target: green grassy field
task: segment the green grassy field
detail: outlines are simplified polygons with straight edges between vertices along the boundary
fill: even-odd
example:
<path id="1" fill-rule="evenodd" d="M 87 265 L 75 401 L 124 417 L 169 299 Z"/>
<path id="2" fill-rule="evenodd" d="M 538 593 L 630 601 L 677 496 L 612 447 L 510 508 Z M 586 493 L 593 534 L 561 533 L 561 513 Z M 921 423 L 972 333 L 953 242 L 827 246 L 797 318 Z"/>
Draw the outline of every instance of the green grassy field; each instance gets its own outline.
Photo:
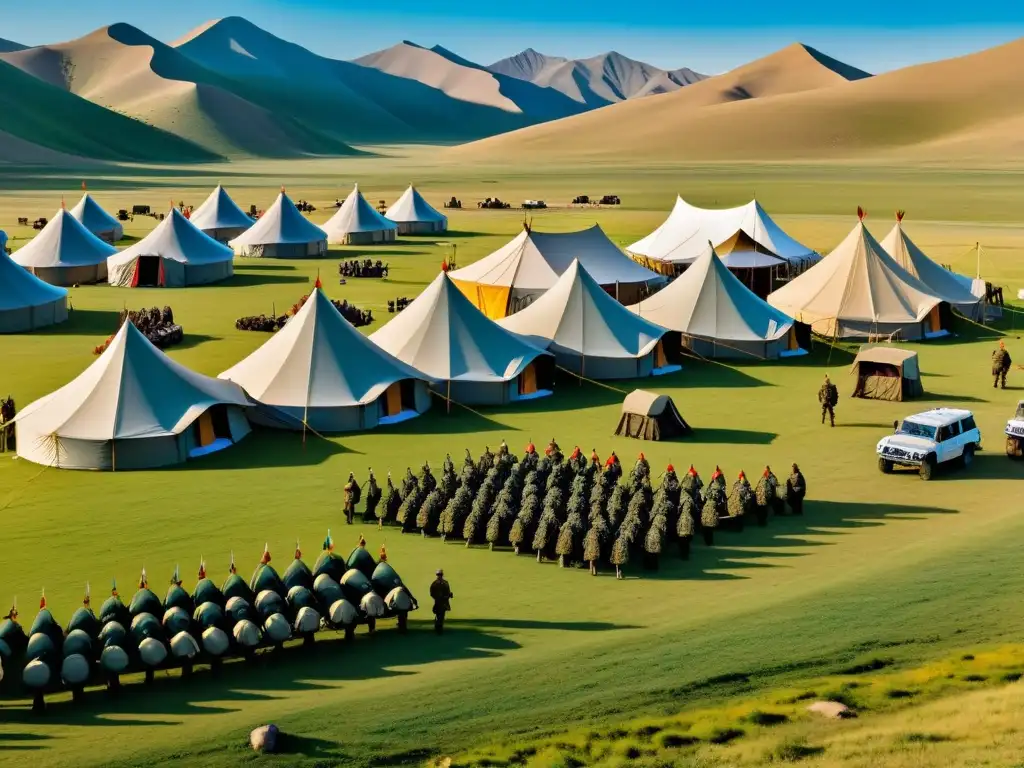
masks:
<path id="1" fill-rule="evenodd" d="M 363 533 L 373 549 L 386 542 L 393 565 L 422 597 L 436 567 L 444 566 L 456 594 L 450 632 L 439 638 L 428 631 L 429 611 L 421 610 L 408 638 L 386 629 L 347 648 L 331 641 L 252 668 L 230 664 L 219 679 L 163 680 L 150 692 L 135 686 L 114 704 L 97 692 L 81 707 L 56 698 L 44 721 L 32 717 L 23 703 L 0 701 L 0 763 L 50 765 L 237 765 L 243 762 L 307 765 L 415 762 L 488 744 L 646 716 L 666 716 L 722 699 L 828 674 L 881 646 L 896 668 L 917 666 L 962 648 L 1017 641 L 1024 626 L 1017 604 L 1024 577 L 1019 567 L 1020 489 L 1024 468 L 1002 456 L 1002 427 L 1024 389 L 1024 373 L 1010 376 L 1015 390 L 993 390 L 987 368 L 998 332 L 964 325 L 955 340 L 919 345 L 926 398 L 906 405 L 849 400 L 848 352 L 818 345 L 810 358 L 771 364 L 694 363 L 671 377 L 600 387 L 562 380 L 554 397 L 523 406 L 430 414 L 401 426 L 328 439 L 262 431 L 222 454 L 166 471 L 110 474 L 62 472 L 0 457 L 0 606 L 16 596 L 28 622 L 41 588 L 62 622 L 77 605 L 86 579 L 100 593 L 114 576 L 126 595 L 144 565 L 158 589 L 178 563 L 190 575 L 204 556 L 214 574 L 224 576 L 232 549 L 243 572 L 255 566 L 266 541 L 277 564 L 287 563 L 296 538 L 312 557 L 329 527 L 343 552 Z M 93 360 L 92 349 L 112 332 L 121 306 L 171 305 L 187 336 L 171 357 L 204 373 L 217 375 L 268 338 L 234 330 L 235 317 L 291 307 L 321 273 L 330 296 L 372 308 L 382 323 L 388 298 L 415 295 L 456 247 L 461 265 L 485 255 L 517 233 L 523 213 L 477 211 L 473 201 L 487 195 L 562 201 L 581 193 L 622 194 L 624 209 L 552 210 L 534 215 L 535 228 L 573 229 L 598 221 L 617 243 L 629 243 L 662 221 L 677 190 L 701 203 L 738 204 L 755 193 L 795 236 L 826 252 L 850 229 L 857 204 L 867 207 L 875 236 L 885 235 L 896 207 L 908 208 L 907 230 L 932 257 L 973 274 L 973 243 L 983 242 L 983 274 L 1013 295 L 1024 283 L 1021 175 L 939 168 L 729 167 L 510 170 L 446 168 L 420 153 L 403 161 L 372 159 L 202 168 L 182 172 L 127 169 L 120 178 L 90 179 L 90 188 L 108 209 L 180 199 L 198 204 L 218 179 L 229 185 L 238 203 L 268 205 L 282 179 L 292 196 L 322 207 L 359 181 L 369 199 L 392 199 L 412 177 L 436 204 L 454 194 L 474 208 L 453 214 L 452 231 L 439 239 L 408 238 L 384 249 L 337 249 L 324 261 L 237 263 L 235 279 L 221 286 L 156 292 L 94 287 L 72 289 L 73 319 L 36 334 L 0 338 L 0 389 L 23 406 L 73 378 Z M 719 535 L 714 549 L 698 545 L 690 563 L 668 558 L 655 576 L 633 568 L 625 582 L 499 553 L 342 523 L 340 491 L 348 472 L 382 474 L 507 441 L 514 449 L 555 436 L 563 446 L 617 452 L 628 464 L 642 447 L 656 470 L 693 463 L 706 475 L 719 463 L 728 476 L 799 462 L 809 481 L 806 517 L 773 519 L 768 528 Z M 873 446 L 896 417 L 935 405 L 962 405 L 974 410 L 987 447 L 972 467 L 923 483 L 914 476 L 883 477 L 876 470 Z M 696 433 L 686 442 L 644 445 L 614 437 L 622 392 L 645 385 L 671 394 Z M 19 246 L 30 231 L 9 225 L 19 216 L 47 216 L 80 182 L 71 173 L 44 178 L 11 170 L 0 193 L 0 223 Z M 271 719 L 292 735 L 289 755 L 256 760 L 243 747 L 248 729 Z M 338 259 L 379 256 L 392 264 L 391 280 L 337 282 Z M 837 429 L 820 426 L 815 394 L 825 370 L 841 385 Z M 1005 323 L 1011 354 L 1024 361 L 1012 315 Z M 137 219 L 127 233 L 141 237 L 153 221 Z"/>

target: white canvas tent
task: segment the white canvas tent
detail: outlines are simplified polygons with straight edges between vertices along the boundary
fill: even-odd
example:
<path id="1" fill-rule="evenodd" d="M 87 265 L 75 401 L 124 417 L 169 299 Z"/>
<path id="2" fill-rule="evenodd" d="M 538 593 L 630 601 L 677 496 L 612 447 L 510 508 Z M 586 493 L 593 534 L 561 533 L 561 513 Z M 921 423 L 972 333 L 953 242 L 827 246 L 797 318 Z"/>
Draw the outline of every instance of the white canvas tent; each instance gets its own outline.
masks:
<path id="1" fill-rule="evenodd" d="M 304 424 L 321 433 L 371 429 L 382 423 L 396 423 L 418 415 L 430 408 L 431 398 L 425 377 L 380 348 L 356 330 L 340 313 L 320 288 L 312 292 L 302 308 L 281 329 L 256 351 L 219 377 L 239 384 L 252 397 L 292 417 L 282 425 L 301 429 Z"/>
<path id="2" fill-rule="evenodd" d="M 412 184 L 386 212 L 384 216 L 398 225 L 398 234 L 423 234 L 447 231 L 448 222 L 447 217 L 440 213 L 426 202 L 426 201 Z"/>
<path id="3" fill-rule="evenodd" d="M 129 321 L 123 325 L 102 355 L 72 382 L 24 408 L 15 418 L 18 456 L 39 464 L 66 469 L 116 470 L 153 468 L 175 464 L 227 447 L 245 437 L 251 431 L 244 410 L 251 405 L 243 390 L 233 383 L 202 376 L 175 362 L 155 347 Z"/>
<path id="4" fill-rule="evenodd" d="M 549 393 L 553 380 L 553 359 L 547 352 L 490 320 L 467 300 L 443 271 L 420 295 L 394 318 L 370 337 L 372 341 L 395 357 L 436 381 L 435 390 L 457 402 L 468 404 L 500 404 Z"/>
<path id="5" fill-rule="evenodd" d="M 527 306 L 555 284 L 576 259 L 595 281 L 624 304 L 640 300 L 650 286 L 664 282 L 665 278 L 630 259 L 609 239 L 597 224 L 585 230 L 565 233 L 540 233 L 526 227 L 515 239 L 493 253 L 466 267 L 453 271 L 450 276 L 467 297 L 490 318 L 498 319 L 514 313 Z"/>
<path id="6" fill-rule="evenodd" d="M 229 243 L 237 255 L 254 258 L 307 258 L 324 256 L 327 251 L 327 234 L 307 219 L 282 189 L 276 200 L 250 228 Z"/>
<path id="7" fill-rule="evenodd" d="M 107 275 L 107 258 L 117 252 L 116 248 L 92 234 L 62 206 L 39 234 L 12 256 L 14 261 L 41 279 L 53 285 L 68 286 L 106 281 Z"/>
<path id="8" fill-rule="evenodd" d="M 527 337 L 540 346 L 546 346 L 555 356 L 559 366 L 590 379 L 624 379 L 648 376 L 657 369 L 665 370 L 669 367 L 660 341 L 666 329 L 635 315 L 612 298 L 580 264 L 579 260 L 573 260 L 570 266 L 553 286 L 528 307 L 497 322 L 504 328 Z"/>
<path id="9" fill-rule="evenodd" d="M 108 258 L 108 283 L 122 287 L 180 287 L 213 283 L 233 276 L 233 254 L 230 248 L 218 242 L 198 229 L 173 206 L 168 215 L 150 234 L 134 245 Z"/>
<path id="10" fill-rule="evenodd" d="M 62 322 L 68 319 L 67 298 L 68 292 L 64 289 L 47 284 L 13 261 L 6 252 L 7 234 L 0 230 L 0 333 L 18 333 L 28 331 Z"/>
<path id="11" fill-rule="evenodd" d="M 948 270 L 933 261 L 911 240 L 902 227 L 903 215 L 901 211 L 897 216 L 897 222 L 881 244 L 886 253 L 907 272 L 917 278 L 928 287 L 931 292 L 954 307 L 962 314 L 970 318 L 977 319 L 981 317 L 982 309 L 982 300 L 985 295 L 984 281 L 980 281 L 980 296 L 974 294 L 972 290 L 976 281 Z"/>
<path id="12" fill-rule="evenodd" d="M 945 319 L 941 310 L 942 299 L 932 293 L 926 285 L 898 265 L 860 221 L 834 251 L 813 267 L 770 295 L 767 302 L 799 321 L 809 324 L 815 332 L 828 337 L 849 338 L 897 337 L 907 340 L 946 335 L 943 325 Z"/>
<path id="13" fill-rule="evenodd" d="M 755 295 L 725 266 L 713 248 L 706 243 L 704 253 L 682 274 L 661 291 L 637 304 L 630 306 L 629 310 L 680 335 L 680 343 L 704 357 L 749 359 L 753 358 L 772 359 L 802 353 L 793 320 Z"/>
<path id="14" fill-rule="evenodd" d="M 222 186 L 218 185 L 207 199 L 191 213 L 190 220 L 194 226 L 219 242 L 227 243 L 253 226 L 254 222 L 231 198 Z"/>
<path id="15" fill-rule="evenodd" d="M 328 242 L 346 245 L 367 245 L 385 242 L 394 242 L 398 225 L 377 212 L 365 199 L 356 184 L 352 192 L 334 215 L 322 226 L 328 237 Z"/>
<path id="16" fill-rule="evenodd" d="M 724 209 L 705 209 L 690 205 L 679 196 L 667 220 L 652 233 L 627 247 L 628 252 L 652 268 L 663 270 L 678 265 L 687 265 L 704 254 L 708 241 L 717 247 L 741 232 L 757 245 L 758 251 L 767 256 L 780 258 L 798 271 L 821 258 L 816 252 L 792 238 L 778 226 L 756 200 L 739 207 Z M 756 266 L 771 266 L 767 259 Z"/>
<path id="17" fill-rule="evenodd" d="M 86 192 L 81 199 L 70 211 L 71 215 L 81 223 L 92 233 L 103 240 L 112 243 L 116 242 L 123 237 L 123 226 L 112 216 L 102 209 L 99 204 Z"/>

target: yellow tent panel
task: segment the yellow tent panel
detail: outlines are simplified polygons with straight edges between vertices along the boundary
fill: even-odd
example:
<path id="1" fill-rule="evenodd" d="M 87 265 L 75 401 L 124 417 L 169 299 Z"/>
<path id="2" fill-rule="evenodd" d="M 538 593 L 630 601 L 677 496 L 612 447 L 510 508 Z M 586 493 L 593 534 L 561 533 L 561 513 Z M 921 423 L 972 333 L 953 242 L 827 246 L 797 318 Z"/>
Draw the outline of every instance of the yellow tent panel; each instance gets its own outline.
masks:
<path id="1" fill-rule="evenodd" d="M 202 414 L 198 420 L 199 436 L 199 443 L 202 448 L 213 443 L 216 438 L 213 422 L 211 415 L 208 410 Z"/>
<path id="2" fill-rule="evenodd" d="M 401 382 L 395 382 L 388 387 L 386 391 L 386 412 L 389 417 L 401 413 L 402 409 L 401 386 Z"/>
<path id="3" fill-rule="evenodd" d="M 523 370 L 519 377 L 519 395 L 525 395 L 532 394 L 537 392 L 537 378 L 535 365 L 532 363 Z"/>
<path id="4" fill-rule="evenodd" d="M 490 319 L 496 320 L 506 317 L 508 313 L 508 306 L 511 289 L 507 286 L 493 286 L 472 282 L 453 280 L 452 281 L 467 298 Z"/>

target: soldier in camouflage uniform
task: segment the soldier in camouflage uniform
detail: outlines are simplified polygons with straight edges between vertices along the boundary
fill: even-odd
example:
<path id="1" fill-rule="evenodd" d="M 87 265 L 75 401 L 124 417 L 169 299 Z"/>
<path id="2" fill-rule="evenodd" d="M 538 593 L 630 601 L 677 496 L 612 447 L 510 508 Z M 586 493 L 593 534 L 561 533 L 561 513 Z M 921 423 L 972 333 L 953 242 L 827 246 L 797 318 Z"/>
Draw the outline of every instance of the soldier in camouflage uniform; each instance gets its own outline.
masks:
<path id="1" fill-rule="evenodd" d="M 1000 341 L 998 349 L 993 352 L 992 357 L 992 374 L 994 378 L 993 387 L 995 388 L 1001 384 L 1002 389 L 1006 389 L 1006 376 L 1012 364 L 1011 358 L 1005 347 L 1005 343 Z"/>
<path id="2" fill-rule="evenodd" d="M 835 419 L 834 409 L 838 401 L 838 388 L 832 383 L 826 374 L 823 383 L 818 393 L 818 399 L 821 406 L 821 423 L 824 424 L 827 415 L 833 428 Z"/>
<path id="3" fill-rule="evenodd" d="M 344 512 L 347 524 L 354 524 L 355 506 L 358 501 L 361 494 L 360 486 L 354 477 L 354 473 L 350 473 L 348 480 L 344 487 Z"/>

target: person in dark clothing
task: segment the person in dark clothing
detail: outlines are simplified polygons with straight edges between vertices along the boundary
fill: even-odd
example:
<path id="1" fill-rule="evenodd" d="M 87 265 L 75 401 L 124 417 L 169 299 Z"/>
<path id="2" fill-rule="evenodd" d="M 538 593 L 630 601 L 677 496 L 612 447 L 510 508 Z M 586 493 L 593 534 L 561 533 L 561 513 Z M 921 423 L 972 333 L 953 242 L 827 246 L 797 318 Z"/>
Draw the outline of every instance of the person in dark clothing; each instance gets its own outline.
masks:
<path id="1" fill-rule="evenodd" d="M 823 384 L 819 389 L 818 398 L 821 407 L 822 425 L 828 415 L 831 427 L 835 427 L 835 416 L 834 409 L 838 402 L 838 388 L 832 383 L 826 374 Z"/>
<path id="2" fill-rule="evenodd" d="M 995 388 L 1001 384 L 1002 389 L 1006 389 L 1006 378 L 1012 364 L 1011 358 L 1005 347 L 1005 342 L 1000 341 L 998 349 L 993 352 L 992 357 L 992 374 L 994 379 L 993 386 Z"/>
<path id="3" fill-rule="evenodd" d="M 803 501 L 806 495 L 806 482 L 797 464 L 795 462 L 792 466 L 792 472 L 786 481 L 786 500 L 794 515 L 802 515 L 803 509 Z"/>
<path id="4" fill-rule="evenodd" d="M 443 570 L 440 569 L 436 571 L 436 578 L 430 587 L 430 595 L 434 602 L 433 608 L 433 612 L 435 616 L 435 632 L 442 635 L 444 623 L 446 613 L 451 610 L 451 606 L 450 602 L 453 596 L 450 585 L 444 578 Z"/>
<path id="5" fill-rule="evenodd" d="M 350 525 L 354 523 L 355 510 L 355 506 L 359 501 L 361 493 L 361 488 L 353 473 L 350 473 L 348 480 L 344 487 L 344 512 L 346 519 L 346 523 Z"/>

